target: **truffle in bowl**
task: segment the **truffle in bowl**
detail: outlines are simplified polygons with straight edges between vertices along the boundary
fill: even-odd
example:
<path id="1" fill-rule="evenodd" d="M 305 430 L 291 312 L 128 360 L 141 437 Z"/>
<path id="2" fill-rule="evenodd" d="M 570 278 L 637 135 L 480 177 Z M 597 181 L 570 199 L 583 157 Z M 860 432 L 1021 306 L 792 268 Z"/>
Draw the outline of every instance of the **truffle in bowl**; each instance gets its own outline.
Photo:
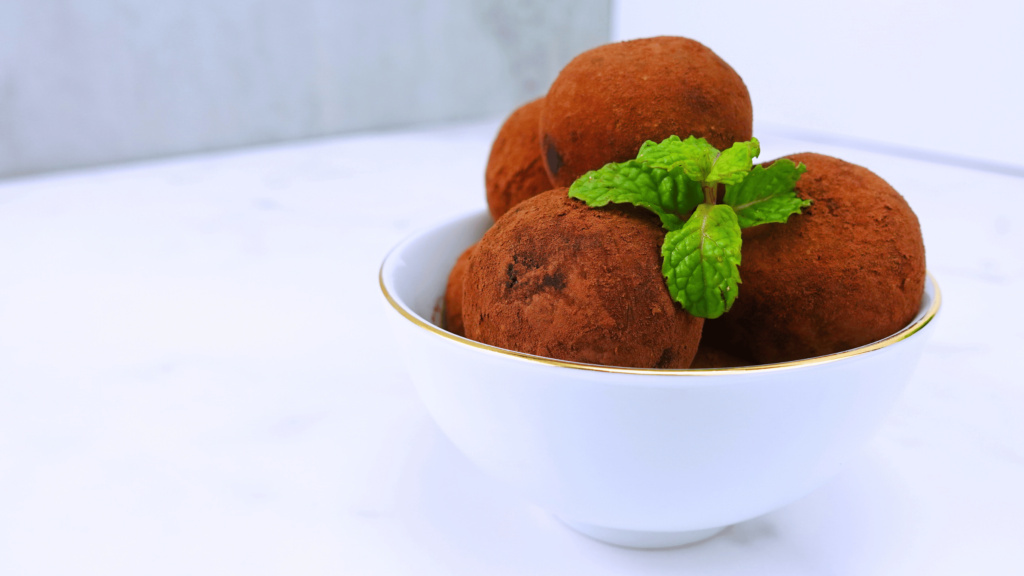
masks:
<path id="1" fill-rule="evenodd" d="M 431 322 L 453 264 L 493 223 L 484 211 L 459 217 L 409 236 L 391 251 L 381 267 L 380 278 L 386 314 L 420 397 L 441 429 L 472 462 L 580 532 L 609 543 L 644 548 L 676 546 L 708 538 L 728 526 L 772 511 L 803 497 L 838 471 L 874 433 L 908 381 L 932 329 L 941 302 L 937 285 L 929 276 L 919 311 L 907 326 L 879 341 L 845 352 L 797 361 L 729 369 L 655 369 L 621 368 L 556 360 L 492 347 L 455 335 Z"/>

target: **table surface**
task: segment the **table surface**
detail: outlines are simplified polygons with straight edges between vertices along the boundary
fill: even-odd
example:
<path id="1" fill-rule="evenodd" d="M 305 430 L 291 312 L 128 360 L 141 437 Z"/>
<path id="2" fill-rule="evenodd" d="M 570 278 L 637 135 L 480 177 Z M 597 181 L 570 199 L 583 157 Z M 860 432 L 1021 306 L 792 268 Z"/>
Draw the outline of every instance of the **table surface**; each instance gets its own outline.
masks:
<path id="1" fill-rule="evenodd" d="M 736 526 L 702 544 L 661 551 L 641 551 L 605 545 L 578 535 L 473 467 L 437 429 L 418 400 L 384 323 L 376 275 L 387 249 L 418 226 L 484 207 L 482 174 L 496 122 L 330 139 L 134 164 L 0 182 L 0 574 L 340 574 L 479 575 L 484 574 L 939 575 L 1024 574 L 1024 379 L 1013 375 L 1024 345 L 1024 275 L 1024 179 L 761 134 L 764 160 L 806 149 L 833 155 L 874 169 L 908 199 L 923 224 L 929 268 L 941 285 L 945 303 L 924 357 L 894 412 L 861 456 L 823 487 L 791 506 Z"/>

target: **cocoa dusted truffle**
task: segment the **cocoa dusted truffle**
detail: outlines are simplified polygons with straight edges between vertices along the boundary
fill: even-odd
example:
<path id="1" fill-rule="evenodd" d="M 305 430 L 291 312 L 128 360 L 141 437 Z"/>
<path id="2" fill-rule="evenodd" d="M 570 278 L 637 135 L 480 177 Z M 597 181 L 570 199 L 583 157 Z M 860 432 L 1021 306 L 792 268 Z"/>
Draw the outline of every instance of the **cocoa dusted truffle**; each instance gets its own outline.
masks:
<path id="1" fill-rule="evenodd" d="M 476 243 L 465 250 L 458 258 L 449 275 L 444 298 L 444 310 L 445 328 L 449 331 L 460 336 L 465 336 L 464 324 L 462 316 L 463 300 L 463 282 L 468 265 L 470 257 L 476 246 Z"/>
<path id="2" fill-rule="evenodd" d="M 553 188 L 542 163 L 539 130 L 540 114 L 544 99 L 540 98 L 522 106 L 512 113 L 502 126 L 492 146 L 485 174 L 486 194 L 489 210 L 495 221 L 513 206 L 526 199 Z"/>
<path id="3" fill-rule="evenodd" d="M 552 182 L 559 186 L 568 186 L 581 175 L 611 162 L 621 162 L 635 158 L 640 147 L 647 139 L 659 142 L 671 135 L 702 137 L 722 151 L 736 142 L 751 140 L 752 132 L 752 109 L 748 91 L 739 75 L 711 50 L 696 41 L 680 37 L 656 37 L 605 45 L 580 54 L 561 71 L 545 98 L 540 123 L 544 163 Z"/>
<path id="4" fill-rule="evenodd" d="M 463 318 L 467 337 L 494 346 L 557 359 L 625 367 L 662 368 L 688 368 L 696 352 L 704 319 L 691 316 L 671 299 L 661 272 L 662 262 L 660 249 L 665 233 L 656 217 L 644 210 L 619 205 L 596 209 L 568 197 L 566 189 L 555 189 L 526 200 L 508 212 L 483 236 L 470 260 L 463 287 Z"/>
<path id="5" fill-rule="evenodd" d="M 744 231 L 741 273 L 744 281 L 731 312 L 705 324 L 705 342 L 712 346 L 734 351 L 759 363 L 772 363 L 824 355 L 855 348 L 889 336 L 908 324 L 919 310 L 925 283 L 925 252 L 918 219 L 902 196 L 881 178 L 865 168 L 824 155 L 805 153 L 787 157 L 808 167 L 796 185 L 797 195 L 814 203 L 784 224 L 767 224 Z"/>

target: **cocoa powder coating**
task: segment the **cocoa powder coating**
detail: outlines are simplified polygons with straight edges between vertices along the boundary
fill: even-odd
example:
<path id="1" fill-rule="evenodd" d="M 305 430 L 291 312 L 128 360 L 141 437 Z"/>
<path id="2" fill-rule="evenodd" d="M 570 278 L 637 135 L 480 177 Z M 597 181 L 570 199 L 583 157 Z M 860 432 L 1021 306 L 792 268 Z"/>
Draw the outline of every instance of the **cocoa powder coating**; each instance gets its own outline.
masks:
<path id="1" fill-rule="evenodd" d="M 513 112 L 500 129 L 492 147 L 485 173 L 485 182 L 488 207 L 494 220 L 498 219 L 513 206 L 526 199 L 553 188 L 542 161 L 539 133 L 539 121 L 544 98 L 540 98 L 524 105 Z"/>
<path id="2" fill-rule="evenodd" d="M 470 259 L 464 282 L 463 317 L 467 337 L 494 346 L 557 359 L 615 366 L 651 368 L 687 368 L 696 352 L 704 319 L 693 317 L 671 299 L 661 273 L 662 260 L 660 250 L 665 234 L 657 218 L 644 210 L 617 206 L 595 209 L 568 197 L 565 188 L 549 191 L 522 202 L 507 213 L 484 235 Z"/>
<path id="3" fill-rule="evenodd" d="M 656 37 L 600 46 L 577 56 L 559 74 L 544 101 L 540 122 L 544 163 L 552 182 L 559 186 L 568 186 L 581 175 L 611 162 L 621 162 L 635 158 L 641 145 L 648 140 L 659 142 L 671 135 L 702 137 L 721 150 L 736 142 L 749 140 L 752 135 L 752 108 L 748 91 L 740 76 L 711 50 L 696 41 L 680 37 Z"/>
<path id="4" fill-rule="evenodd" d="M 444 298 L 444 310 L 445 328 L 449 331 L 460 336 L 466 336 L 462 317 L 463 299 L 463 283 L 470 256 L 475 248 L 476 243 L 465 250 L 458 258 L 449 275 Z"/>
<path id="5" fill-rule="evenodd" d="M 705 324 L 705 343 L 766 364 L 812 357 L 848 350 L 887 337 L 907 325 L 919 310 L 925 283 L 925 252 L 918 219 L 902 196 L 881 178 L 865 168 L 824 155 L 805 153 L 787 157 L 796 162 L 803 162 L 808 168 L 796 185 L 798 195 L 814 203 L 784 224 L 767 224 L 744 231 L 740 293 L 731 311 Z"/>

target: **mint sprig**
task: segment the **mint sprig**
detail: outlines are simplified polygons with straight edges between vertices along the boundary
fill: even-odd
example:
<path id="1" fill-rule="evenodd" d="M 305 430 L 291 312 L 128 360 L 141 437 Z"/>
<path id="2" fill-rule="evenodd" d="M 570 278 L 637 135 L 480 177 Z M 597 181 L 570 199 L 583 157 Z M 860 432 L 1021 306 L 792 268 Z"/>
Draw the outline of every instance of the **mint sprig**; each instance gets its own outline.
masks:
<path id="1" fill-rule="evenodd" d="M 794 186 L 807 167 L 784 158 L 767 167 L 753 165 L 753 159 L 760 154 L 759 141 L 739 142 L 721 153 L 703 138 L 671 136 L 660 143 L 649 141 L 643 144 L 636 160 L 610 164 L 582 176 L 570 186 L 569 196 L 583 200 L 591 207 L 605 206 L 609 203 L 627 203 L 646 208 L 658 215 L 668 232 L 662 247 L 663 273 L 671 296 L 693 315 L 713 319 L 728 311 L 738 295 L 742 239 L 740 229 L 770 222 L 782 223 L 811 203 L 796 196 Z M 724 205 L 716 205 L 718 184 L 725 184 Z"/>

